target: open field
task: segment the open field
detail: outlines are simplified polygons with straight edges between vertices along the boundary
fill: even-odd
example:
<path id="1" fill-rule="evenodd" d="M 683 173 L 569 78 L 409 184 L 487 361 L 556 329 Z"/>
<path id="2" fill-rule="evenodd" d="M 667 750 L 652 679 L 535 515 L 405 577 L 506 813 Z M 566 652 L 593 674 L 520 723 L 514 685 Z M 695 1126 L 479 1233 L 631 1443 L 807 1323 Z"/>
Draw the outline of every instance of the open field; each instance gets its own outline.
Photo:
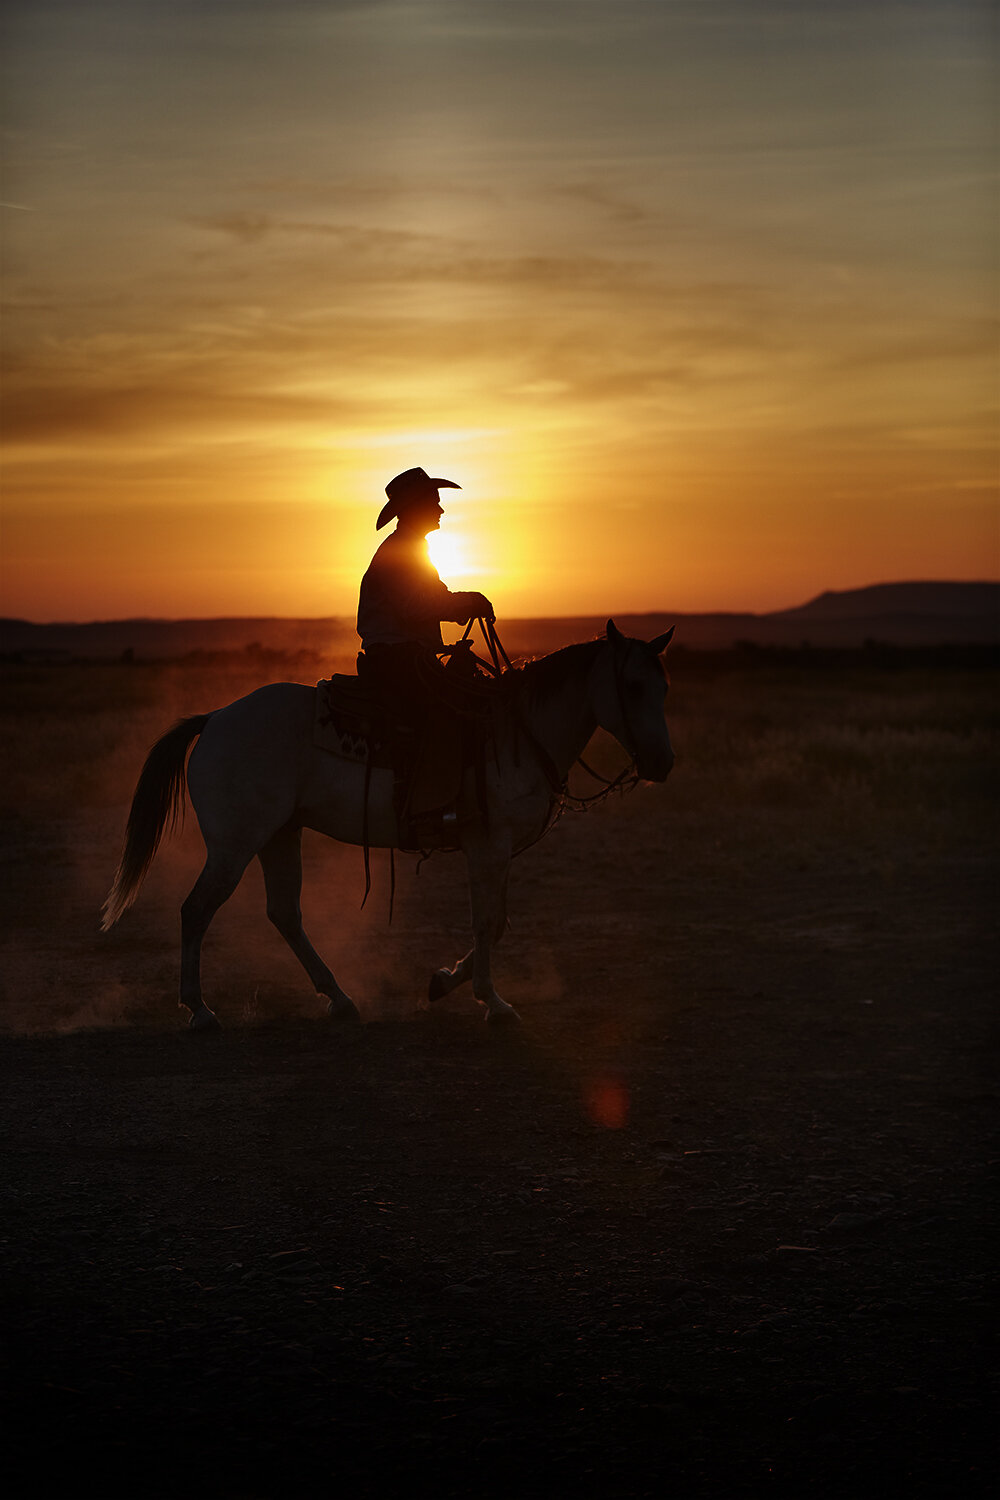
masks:
<path id="1" fill-rule="evenodd" d="M 206 941 L 205 995 L 227 1029 L 211 1038 L 189 1036 L 175 1007 L 179 905 L 200 867 L 194 819 L 160 852 L 137 906 L 109 936 L 97 931 L 133 784 L 148 745 L 177 715 L 206 710 L 280 673 L 246 656 L 215 665 L 4 666 L 3 1195 L 6 1461 L 17 1494 L 60 1493 L 83 1478 L 112 1494 L 255 1496 L 400 1493 L 432 1483 L 441 1495 L 973 1495 L 991 1490 L 986 1302 L 995 946 L 998 681 L 993 671 L 763 665 L 738 671 L 686 654 L 677 664 L 667 710 L 678 761 L 671 781 L 565 819 L 514 867 L 510 933 L 496 955 L 498 989 L 524 1016 L 516 1035 L 488 1032 L 467 989 L 432 1010 L 419 1008 L 429 971 L 468 947 L 461 861 L 399 858 L 393 926 L 384 855 L 364 912 L 361 851 L 306 840 L 305 925 L 369 1024 L 347 1037 L 327 1029 L 304 975 L 264 919 L 261 879 L 252 869 Z M 594 761 L 617 768 L 621 753 L 600 743 Z"/>

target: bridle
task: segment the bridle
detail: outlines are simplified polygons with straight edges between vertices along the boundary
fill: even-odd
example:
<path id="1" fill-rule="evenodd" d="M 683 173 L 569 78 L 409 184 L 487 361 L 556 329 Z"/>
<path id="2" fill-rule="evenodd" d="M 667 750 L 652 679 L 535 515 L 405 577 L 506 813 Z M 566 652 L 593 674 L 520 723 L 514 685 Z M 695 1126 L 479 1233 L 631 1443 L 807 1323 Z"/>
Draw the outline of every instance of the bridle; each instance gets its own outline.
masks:
<path id="1" fill-rule="evenodd" d="M 633 766 L 638 759 L 637 740 L 629 715 L 624 687 L 627 662 L 635 642 L 627 640 L 624 653 L 620 656 L 617 640 L 613 639 L 609 642 L 612 646 L 613 656 L 615 689 L 622 721 L 622 726 L 630 743 L 623 741 L 623 749 L 631 756 Z"/>
<path id="2" fill-rule="evenodd" d="M 551 756 L 524 721 L 514 700 L 514 721 L 516 730 L 529 744 L 550 787 L 550 806 L 541 830 L 528 844 L 519 846 L 516 852 L 520 853 L 549 833 L 569 806 L 581 811 L 604 801 L 615 791 L 623 792 L 638 784 L 636 739 L 629 715 L 624 687 L 626 663 L 634 642 L 628 639 L 620 661 L 617 639 L 609 636 L 606 642 L 612 649 L 613 677 L 623 730 L 631 744 L 622 744 L 630 758 L 629 764 L 614 777 L 609 779 L 589 765 L 580 754 L 573 763 L 602 785 L 600 790 L 588 796 L 573 794 L 568 787 L 569 772 L 561 779 Z M 436 653 L 440 657 L 453 657 L 464 652 L 491 677 L 498 682 L 515 671 L 496 630 L 494 620 L 474 616 L 468 622 L 461 640 L 455 646 Z M 454 683 L 465 705 L 457 711 L 474 715 L 483 711 L 493 699 L 493 689 L 486 684 L 462 676 Z M 366 883 L 362 908 L 371 890 L 368 835 L 368 800 L 371 766 L 369 757 L 366 773 L 364 800 L 364 846 Z M 470 635 L 475 622 L 479 626 L 493 661 L 488 662 L 472 653 Z M 391 924 L 395 890 L 394 850 L 390 848 L 390 889 L 389 920 Z M 434 850 L 422 851 L 416 870 L 429 858 Z"/>
<path id="3" fill-rule="evenodd" d="M 607 643 L 612 649 L 614 685 L 624 733 L 628 742 L 622 745 L 630 757 L 630 762 L 613 778 L 607 778 L 588 764 L 581 755 L 572 764 L 580 766 L 591 778 L 601 784 L 601 790 L 588 796 L 578 796 L 568 790 L 568 774 L 562 779 L 549 753 L 517 713 L 516 720 L 518 730 L 530 746 L 550 786 L 552 805 L 545 832 L 549 830 L 567 806 L 584 809 L 605 800 L 613 791 L 622 791 L 638 784 L 636 737 L 628 711 L 624 685 L 627 661 L 634 642 L 626 641 L 624 653 L 619 652 L 617 640 L 609 637 Z M 491 654 L 492 664 L 476 657 L 476 661 L 493 677 L 500 679 L 513 669 L 492 620 L 478 617 L 468 622 L 460 646 L 468 641 L 474 622 L 478 624 Z"/>

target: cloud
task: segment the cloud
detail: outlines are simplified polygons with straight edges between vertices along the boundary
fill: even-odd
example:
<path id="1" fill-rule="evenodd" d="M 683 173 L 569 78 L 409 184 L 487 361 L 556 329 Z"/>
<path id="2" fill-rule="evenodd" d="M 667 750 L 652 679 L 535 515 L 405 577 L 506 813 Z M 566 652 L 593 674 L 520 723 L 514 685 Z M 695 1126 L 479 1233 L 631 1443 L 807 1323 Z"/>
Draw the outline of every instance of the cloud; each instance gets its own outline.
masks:
<path id="1" fill-rule="evenodd" d="M 179 286 L 154 309 L 143 309 L 145 327 L 133 328 L 127 308 L 114 329 L 115 309 L 95 309 L 102 332 L 27 346 L 23 357 L 9 361 L 5 413 L 9 439 L 35 443 L 65 437 L 102 444 L 112 435 L 175 434 L 195 438 L 241 431 L 258 434 L 392 422 L 398 412 L 443 401 L 450 421 L 498 404 L 504 391 L 515 402 L 651 400 L 668 388 L 692 390 L 710 381 L 720 358 L 759 357 L 777 341 L 759 288 L 711 283 L 666 287 L 652 266 L 633 266 L 626 275 L 614 261 L 593 256 L 488 257 L 444 237 L 399 234 L 394 237 L 355 227 L 333 236 L 317 261 L 313 250 L 280 252 L 261 268 L 261 282 L 239 283 L 240 303 L 224 295 L 231 260 L 222 255 L 210 278 L 202 271 L 197 302 Z M 229 216 L 219 215 L 211 227 L 237 245 L 234 253 L 257 256 L 260 240 L 241 240 Z M 273 234 L 301 247 L 300 225 L 274 225 Z M 315 302 L 302 293 L 311 283 L 317 288 Z"/>
<path id="2" fill-rule="evenodd" d="M 839 292 L 824 310 L 792 287 L 684 275 L 681 267 L 595 254 L 489 254 L 469 238 L 222 211 L 185 220 L 187 228 L 212 239 L 149 307 L 133 294 L 92 309 L 97 333 L 27 345 L 21 362 L 10 361 L 5 405 L 9 435 L 25 444 L 70 439 L 102 446 L 114 437 L 194 443 L 243 437 L 284 442 L 294 430 L 304 445 L 338 429 L 365 432 L 457 422 L 476 427 L 514 420 L 590 423 L 596 408 L 609 428 L 623 419 L 648 422 L 656 407 L 676 425 L 699 431 L 751 407 L 768 428 L 788 420 L 818 380 L 833 411 L 854 374 L 949 346 L 947 328 L 908 328 L 891 309 L 860 320 L 859 292 L 850 290 L 852 315 L 845 321 Z M 972 355 L 978 336 L 968 331 L 950 342 L 954 359 Z M 36 288 L 36 312 L 43 317 L 44 288 Z M 875 404 L 856 421 L 874 423 Z"/>
<path id="3" fill-rule="evenodd" d="M 553 189 L 557 196 L 582 203 L 619 228 L 645 226 L 655 222 L 656 216 L 650 208 L 611 189 L 599 180 L 586 180 L 558 185 Z"/>
<path id="4" fill-rule="evenodd" d="M 99 443 L 110 436 L 131 436 L 169 431 L 190 437 L 211 429 L 244 433 L 331 420 L 333 415 L 357 417 L 358 407 L 347 413 L 343 404 L 231 388 L 216 392 L 205 380 L 191 379 L 181 382 L 165 380 L 155 386 L 105 385 L 94 388 L 52 382 L 20 386 L 5 399 L 4 436 L 11 444 L 54 440 L 60 437 L 84 438 Z"/>

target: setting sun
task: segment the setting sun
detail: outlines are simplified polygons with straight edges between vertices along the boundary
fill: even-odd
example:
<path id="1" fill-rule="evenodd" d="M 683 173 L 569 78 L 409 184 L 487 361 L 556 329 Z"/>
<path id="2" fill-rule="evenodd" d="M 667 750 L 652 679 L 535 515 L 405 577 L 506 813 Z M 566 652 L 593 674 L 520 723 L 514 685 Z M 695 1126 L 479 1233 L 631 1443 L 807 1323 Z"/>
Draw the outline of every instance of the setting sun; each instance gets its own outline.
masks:
<path id="1" fill-rule="evenodd" d="M 465 544 L 462 538 L 451 531 L 443 530 L 429 535 L 428 542 L 431 559 L 440 576 L 445 582 L 473 572 L 474 568 L 467 557 Z"/>

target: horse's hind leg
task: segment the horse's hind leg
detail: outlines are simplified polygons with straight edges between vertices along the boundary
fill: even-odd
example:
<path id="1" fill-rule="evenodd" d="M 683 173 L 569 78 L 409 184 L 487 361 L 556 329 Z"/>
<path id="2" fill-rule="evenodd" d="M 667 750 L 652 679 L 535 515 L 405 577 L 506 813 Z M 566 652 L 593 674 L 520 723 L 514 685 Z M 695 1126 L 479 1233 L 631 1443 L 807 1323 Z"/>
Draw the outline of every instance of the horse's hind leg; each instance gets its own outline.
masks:
<path id="1" fill-rule="evenodd" d="M 442 999 L 472 977 L 474 956 L 474 949 L 468 952 L 462 959 L 458 960 L 452 969 L 440 968 L 431 974 L 428 990 L 428 999 L 432 1002 Z"/>
<path id="2" fill-rule="evenodd" d="M 350 998 L 343 992 L 332 973 L 313 948 L 303 930 L 300 903 L 302 874 L 301 855 L 301 829 L 287 826 L 275 834 L 259 852 L 266 888 L 268 917 L 284 938 L 304 968 L 318 993 L 328 999 L 328 1015 L 337 1020 L 359 1020 L 358 1012 Z"/>
<path id="3" fill-rule="evenodd" d="M 218 1025 L 215 1015 L 203 1002 L 200 975 L 200 958 L 203 939 L 214 915 L 235 890 L 249 862 L 249 855 L 242 859 L 210 852 L 203 869 L 181 909 L 182 934 L 180 1003 L 191 1011 L 190 1027 L 197 1030 L 212 1029 Z"/>

